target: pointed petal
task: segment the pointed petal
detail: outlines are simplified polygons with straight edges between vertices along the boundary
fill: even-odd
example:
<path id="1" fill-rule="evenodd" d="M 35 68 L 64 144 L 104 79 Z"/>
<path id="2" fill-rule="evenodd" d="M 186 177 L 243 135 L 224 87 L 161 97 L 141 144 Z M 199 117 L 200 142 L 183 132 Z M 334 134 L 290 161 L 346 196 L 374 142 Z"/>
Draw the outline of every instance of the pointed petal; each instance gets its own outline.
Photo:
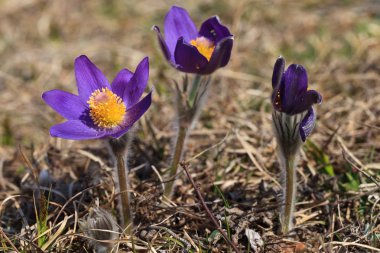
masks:
<path id="1" fill-rule="evenodd" d="M 302 141 L 305 142 L 306 138 L 310 135 L 315 125 L 316 119 L 316 115 L 313 108 L 311 107 L 308 111 L 306 115 L 300 124 L 300 128 L 299 128 Z"/>
<path id="2" fill-rule="evenodd" d="M 117 75 L 111 84 L 112 92 L 119 96 L 121 98 L 123 98 L 125 90 L 128 84 L 133 76 L 133 73 L 127 69 L 122 69 Z"/>
<path id="3" fill-rule="evenodd" d="M 183 38 L 179 38 L 175 51 L 175 62 L 179 66 L 175 67 L 181 71 L 189 73 L 200 73 L 200 72 L 208 63 L 207 59 L 201 54 L 199 52 L 196 47 L 193 46 L 186 43 L 185 43 Z"/>
<path id="4" fill-rule="evenodd" d="M 143 114 L 147 111 L 151 104 L 152 92 L 152 90 L 149 94 L 144 97 L 141 101 L 136 104 L 131 108 L 127 110 L 125 118 L 127 118 L 121 127 L 120 125 L 120 129 L 109 135 L 115 138 L 119 138 L 129 130 L 137 120 L 139 120 Z"/>
<path id="5" fill-rule="evenodd" d="M 83 101 L 87 101 L 92 93 L 94 91 L 98 89 L 105 88 L 110 88 L 108 81 L 103 74 L 85 55 L 80 55 L 75 61 L 74 65 L 75 73 L 78 89 L 78 93 Z"/>
<path id="6" fill-rule="evenodd" d="M 204 69 L 201 69 L 200 73 L 203 74 L 210 74 L 220 67 L 222 67 L 226 66 L 230 59 L 232 49 L 233 45 L 233 37 L 227 37 L 220 41 L 216 46 L 208 64 Z"/>
<path id="7" fill-rule="evenodd" d="M 314 104 L 320 104 L 322 101 L 322 96 L 317 91 L 313 90 L 308 90 L 307 92 L 301 95 L 297 103 L 297 105 L 292 112 L 293 113 L 299 113 L 303 112 L 307 110 Z"/>
<path id="8" fill-rule="evenodd" d="M 67 119 L 72 120 L 79 119 L 82 115 L 87 109 L 87 105 L 76 95 L 60 90 L 50 90 L 42 94 L 42 99 L 51 107 L 62 116 Z"/>
<path id="9" fill-rule="evenodd" d="M 51 127 L 50 132 L 51 136 L 65 139 L 78 140 L 96 139 L 101 138 L 105 135 L 105 131 L 99 131 L 94 128 L 91 128 L 86 125 L 83 121 L 79 120 L 70 120 L 63 123 L 55 125 Z"/>
<path id="10" fill-rule="evenodd" d="M 285 67 L 285 60 L 281 55 L 276 61 L 274 67 L 272 78 L 272 86 L 274 90 L 280 83 L 281 82 Z"/>
<path id="11" fill-rule="evenodd" d="M 189 15 L 187 11 L 181 7 L 173 6 L 166 15 L 164 25 L 165 40 L 167 45 L 170 52 L 174 52 L 179 38 L 183 37 L 186 42 L 196 38 L 198 34 L 196 27 Z"/>
<path id="12" fill-rule="evenodd" d="M 223 39 L 227 37 L 231 37 L 232 35 L 227 27 L 221 24 L 219 17 L 215 16 L 208 19 L 202 24 L 200 29 L 199 31 L 199 35 L 207 38 L 212 41 L 216 44 L 220 42 Z"/>
<path id="13" fill-rule="evenodd" d="M 288 68 L 285 72 L 283 78 L 283 85 L 285 86 L 280 88 L 281 96 L 282 110 L 287 113 L 292 113 L 296 110 L 297 104 L 297 98 L 306 92 L 308 84 L 308 79 L 306 70 L 300 65 L 292 64 Z"/>
<path id="14" fill-rule="evenodd" d="M 145 57 L 139 64 L 137 67 L 135 72 L 129 82 L 126 86 L 122 97 L 125 104 L 128 109 L 138 102 L 144 91 L 147 85 L 149 77 L 149 58 Z"/>
<path id="15" fill-rule="evenodd" d="M 158 26 L 153 26 L 152 30 L 153 29 L 156 32 L 160 47 L 163 53 L 165 58 L 169 61 L 174 61 L 173 57 L 174 55 L 174 51 L 170 52 L 168 47 L 164 39 Z"/>

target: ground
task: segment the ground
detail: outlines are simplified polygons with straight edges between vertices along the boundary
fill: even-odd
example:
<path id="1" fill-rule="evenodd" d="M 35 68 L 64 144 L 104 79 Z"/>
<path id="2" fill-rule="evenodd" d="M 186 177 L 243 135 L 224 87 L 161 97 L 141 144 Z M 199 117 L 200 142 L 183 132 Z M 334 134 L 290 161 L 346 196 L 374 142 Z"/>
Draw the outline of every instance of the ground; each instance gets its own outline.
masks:
<path id="1" fill-rule="evenodd" d="M 134 237 L 135 252 L 232 252 L 231 246 L 220 236 L 185 173 L 179 173 L 172 202 L 162 199 L 162 182 L 160 178 L 169 166 L 176 134 L 173 83 L 182 80 L 184 75 L 174 70 L 165 62 L 151 27 L 155 25 L 162 27 L 165 14 L 174 3 L 185 7 L 198 25 L 211 15 L 218 15 L 234 34 L 234 46 L 230 63 L 214 74 L 206 102 L 199 119 L 188 139 L 184 160 L 188 162 L 188 169 L 208 207 L 232 241 L 240 247 L 241 252 L 255 252 L 246 235 L 247 228 L 257 232 L 264 245 L 256 252 L 380 252 L 380 191 L 380 6 L 377 0 L 349 1 L 315 0 L 301 1 L 231 1 L 157 1 L 151 0 L 129 1 L 94 1 L 2 0 L 0 4 L 0 101 L 0 222 L 0 252 L 94 252 L 97 244 L 80 231 L 78 224 L 95 207 L 97 198 L 100 206 L 119 219 L 115 197 L 117 193 L 112 176 L 114 165 L 104 141 L 69 141 L 50 137 L 48 128 L 64 120 L 41 100 L 41 93 L 51 89 L 60 89 L 76 93 L 73 60 L 84 53 L 103 71 L 110 81 L 121 68 L 133 69 L 146 54 L 150 59 L 150 87 L 155 86 L 152 106 L 134 128 L 134 136 L 129 154 L 129 166 L 135 218 Z M 301 152 L 299 162 L 295 229 L 288 235 L 280 234 L 279 209 L 281 173 L 276 154 L 276 143 L 271 126 L 271 77 L 275 60 L 281 54 L 288 62 L 302 64 L 308 71 L 310 89 L 319 90 L 323 97 L 323 104 L 315 106 L 317 113 L 317 125 Z M 113 252 L 132 251 L 130 236 L 122 235 L 114 243 Z M 47 222 L 44 228 L 36 226 L 36 214 Z M 46 235 L 37 238 L 42 228 Z"/>

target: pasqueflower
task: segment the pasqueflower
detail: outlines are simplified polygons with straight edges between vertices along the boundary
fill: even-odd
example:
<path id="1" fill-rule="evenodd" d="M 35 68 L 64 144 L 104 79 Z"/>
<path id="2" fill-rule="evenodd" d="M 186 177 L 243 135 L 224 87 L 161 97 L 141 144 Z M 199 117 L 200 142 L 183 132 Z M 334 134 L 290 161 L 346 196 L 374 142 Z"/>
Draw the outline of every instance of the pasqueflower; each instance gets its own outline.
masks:
<path id="1" fill-rule="evenodd" d="M 308 90 L 308 78 L 307 73 L 304 67 L 296 64 L 291 64 L 285 72 L 285 58 L 279 57 L 275 64 L 272 79 L 272 85 L 273 89 L 272 98 L 272 103 L 275 110 L 274 113 L 274 117 L 280 124 L 275 124 L 277 131 L 286 135 L 286 128 L 293 130 L 290 122 L 287 126 L 281 118 L 285 118 L 283 114 L 290 116 L 294 122 L 293 126 L 299 128 L 299 133 L 303 142 L 309 136 L 315 124 L 316 116 L 312 104 L 321 103 L 322 99 L 321 95 L 316 90 Z"/>
<path id="2" fill-rule="evenodd" d="M 228 28 L 221 24 L 217 16 L 212 17 L 203 22 L 198 32 L 194 23 L 185 9 L 175 6 L 173 6 L 166 15 L 164 25 L 165 38 L 164 39 L 157 25 L 152 28 L 157 32 L 160 45 L 165 57 L 174 68 L 187 73 L 206 74 L 210 74 L 220 67 L 226 66 L 229 61 L 233 44 L 233 37 Z"/>
<path id="3" fill-rule="evenodd" d="M 101 71 L 84 55 L 77 57 L 74 64 L 76 80 L 78 88 L 78 96 L 65 91 L 59 90 L 51 90 L 43 93 L 42 97 L 44 101 L 68 121 L 53 126 L 50 130 L 51 136 L 67 139 L 79 140 L 104 138 L 109 137 L 114 138 L 118 138 L 128 131 L 132 126 L 147 110 L 151 104 L 151 92 L 142 99 L 140 99 L 147 85 L 149 74 L 149 63 L 148 58 L 144 58 L 137 67 L 135 73 L 125 69 L 121 70 L 110 85 L 108 81 Z"/>

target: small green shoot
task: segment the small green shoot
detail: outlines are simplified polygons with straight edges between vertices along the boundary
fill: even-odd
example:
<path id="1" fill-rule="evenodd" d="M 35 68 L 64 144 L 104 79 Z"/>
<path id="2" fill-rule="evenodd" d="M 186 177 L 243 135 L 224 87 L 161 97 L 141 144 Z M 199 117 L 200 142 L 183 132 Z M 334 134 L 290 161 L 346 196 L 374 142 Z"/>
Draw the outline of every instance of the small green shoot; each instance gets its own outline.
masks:
<path id="1" fill-rule="evenodd" d="M 318 166 L 322 168 L 327 175 L 331 176 L 335 176 L 335 174 L 333 166 L 332 166 L 328 155 L 323 152 L 323 150 L 310 140 L 307 140 L 305 147 L 306 150 L 308 154 L 310 154 L 317 163 Z"/>
<path id="2" fill-rule="evenodd" d="M 227 235 L 230 240 L 231 238 L 231 232 L 228 221 L 227 217 L 226 208 L 230 208 L 230 205 L 226 198 L 224 196 L 220 189 L 215 184 L 214 187 L 216 190 L 218 194 L 222 199 L 223 200 L 225 209 L 224 210 L 224 216 L 225 224 L 227 231 Z"/>
<path id="3" fill-rule="evenodd" d="M 39 200 L 39 214 L 36 208 L 35 210 L 37 222 L 38 242 L 38 246 L 41 247 L 46 243 L 48 239 L 48 235 L 43 235 L 47 230 L 48 228 L 47 223 L 48 219 L 48 215 L 49 199 L 48 201 L 42 193 Z"/>
<path id="4" fill-rule="evenodd" d="M 341 185 L 345 190 L 346 191 L 358 191 L 359 189 L 360 181 L 359 176 L 351 171 L 345 173 L 345 181 L 347 182 L 341 183 Z"/>
<path id="5" fill-rule="evenodd" d="M 3 121 L 2 123 L 3 133 L 4 134 L 0 135 L 0 145 L 8 146 L 12 146 L 13 144 L 13 133 L 10 125 L 10 121 L 8 117 L 6 117 Z"/>

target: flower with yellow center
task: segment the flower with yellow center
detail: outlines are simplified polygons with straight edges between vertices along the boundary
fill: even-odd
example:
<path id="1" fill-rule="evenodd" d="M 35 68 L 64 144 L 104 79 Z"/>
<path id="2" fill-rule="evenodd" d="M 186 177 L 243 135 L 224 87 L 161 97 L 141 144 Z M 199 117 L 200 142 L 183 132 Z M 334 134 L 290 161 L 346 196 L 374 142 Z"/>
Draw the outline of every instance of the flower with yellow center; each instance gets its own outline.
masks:
<path id="1" fill-rule="evenodd" d="M 96 90 L 92 93 L 90 98 L 87 102 L 89 106 L 90 111 L 90 115 L 95 124 L 100 127 L 105 128 L 112 128 L 117 126 L 121 124 L 123 120 L 126 111 L 126 107 L 121 98 L 115 94 L 107 88 L 100 89 Z"/>
<path id="2" fill-rule="evenodd" d="M 214 52 L 215 46 L 213 42 L 202 36 L 201 37 L 197 37 L 195 40 L 191 40 L 190 43 L 192 45 L 196 47 L 200 54 L 202 54 L 209 62 L 211 57 L 213 52 Z"/>
<path id="3" fill-rule="evenodd" d="M 111 84 L 99 69 L 84 55 L 77 57 L 74 64 L 75 73 L 78 89 L 78 95 L 72 94 L 68 92 L 60 90 L 51 90 L 43 93 L 42 97 L 44 101 L 68 121 L 52 126 L 50 130 L 51 136 L 75 140 L 82 140 L 106 138 L 119 138 L 127 132 L 142 116 L 147 111 L 151 104 L 151 100 L 152 92 L 140 99 L 147 85 L 149 74 L 149 62 L 147 57 L 143 59 L 137 67 L 135 73 L 125 69 L 121 70 L 117 75 Z"/>
<path id="4" fill-rule="evenodd" d="M 161 32 L 158 26 L 153 27 L 157 34 L 159 44 L 165 57 L 172 66 L 178 70 L 187 73 L 206 75 L 210 75 L 219 68 L 226 66 L 229 62 L 233 45 L 233 36 L 227 27 L 222 24 L 217 16 L 211 17 L 204 21 L 198 29 L 187 11 L 183 8 L 173 5 L 165 16 L 164 25 L 165 37 Z"/>

